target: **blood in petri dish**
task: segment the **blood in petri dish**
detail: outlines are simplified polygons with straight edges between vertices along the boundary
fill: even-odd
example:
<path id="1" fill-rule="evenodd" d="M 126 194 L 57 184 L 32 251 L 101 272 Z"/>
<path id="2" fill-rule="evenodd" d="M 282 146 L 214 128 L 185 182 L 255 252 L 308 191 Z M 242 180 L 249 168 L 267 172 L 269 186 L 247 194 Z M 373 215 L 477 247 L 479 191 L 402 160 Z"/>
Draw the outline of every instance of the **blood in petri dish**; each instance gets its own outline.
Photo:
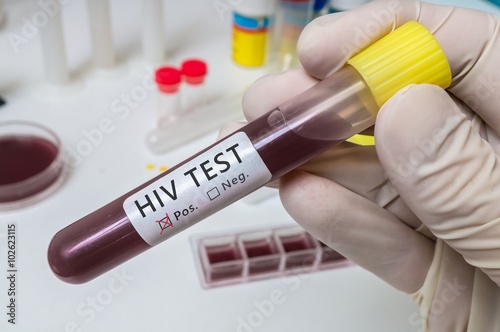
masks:
<path id="1" fill-rule="evenodd" d="M 10 202 L 29 197 L 42 191 L 55 182 L 61 172 L 60 168 L 46 174 L 48 175 L 36 179 L 33 177 L 47 170 L 57 157 L 59 151 L 58 147 L 48 140 L 40 137 L 30 136 L 11 135 L 0 138 L 0 186 L 19 184 L 15 189 L 2 191 L 0 194 L 0 202 Z M 25 183 L 19 183 L 29 179 L 33 180 Z"/>

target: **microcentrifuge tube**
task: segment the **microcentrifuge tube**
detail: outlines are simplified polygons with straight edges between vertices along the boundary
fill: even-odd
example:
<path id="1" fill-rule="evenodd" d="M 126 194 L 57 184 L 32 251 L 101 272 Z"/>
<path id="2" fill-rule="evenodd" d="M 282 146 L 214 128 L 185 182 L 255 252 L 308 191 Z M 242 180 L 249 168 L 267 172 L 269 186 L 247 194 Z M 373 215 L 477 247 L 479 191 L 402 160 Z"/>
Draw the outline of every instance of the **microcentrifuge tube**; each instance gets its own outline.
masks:
<path id="1" fill-rule="evenodd" d="M 58 85 L 63 85 L 69 82 L 69 72 L 67 63 L 65 45 L 63 35 L 63 31 L 61 19 L 61 5 L 55 1 L 54 6 L 59 7 L 54 9 L 55 13 L 47 22 L 45 26 L 39 30 L 43 53 L 45 76 L 46 79 L 49 84 Z"/>
<path id="2" fill-rule="evenodd" d="M 203 60 L 195 59 L 187 59 L 181 65 L 181 74 L 185 83 L 181 88 L 181 94 L 182 112 L 187 113 L 195 111 L 201 108 L 204 103 L 204 84 L 207 72 L 207 65 Z"/>
<path id="3" fill-rule="evenodd" d="M 178 93 L 181 80 L 181 75 L 179 70 L 173 67 L 161 67 L 155 71 L 155 78 L 158 88 L 157 98 L 158 118 L 158 127 L 161 128 L 165 127 L 173 123 L 178 117 L 180 113 L 180 107 L 181 107 Z"/>
<path id="4" fill-rule="evenodd" d="M 271 56 L 273 64 L 280 72 L 300 65 L 296 52 L 297 43 L 300 35 L 305 26 L 312 20 L 313 16 L 314 0 L 279 0 L 276 15 L 275 22 L 273 26 L 273 39 L 272 43 L 273 47 Z"/>
<path id="5" fill-rule="evenodd" d="M 161 62 L 165 55 L 165 38 L 163 14 L 163 0 L 141 0 L 142 8 L 142 49 L 144 60 L 152 64 L 157 64 Z"/>
<path id="6" fill-rule="evenodd" d="M 90 280 L 179 233 L 325 151 L 373 125 L 378 109 L 395 93 L 410 84 L 428 83 L 447 88 L 451 82 L 451 71 L 445 55 L 436 39 L 427 29 L 417 22 L 409 22 L 350 59 L 344 67 L 307 90 L 246 125 L 179 164 L 61 230 L 52 239 L 48 252 L 49 265 L 58 278 L 70 283 L 82 283 Z"/>
<path id="7" fill-rule="evenodd" d="M 115 65 L 115 56 L 113 46 L 113 41 L 111 25 L 110 8 L 109 0 L 87 0 L 87 4 L 89 15 L 89 21 L 92 43 L 93 62 L 96 68 L 101 69 L 109 69 Z"/>

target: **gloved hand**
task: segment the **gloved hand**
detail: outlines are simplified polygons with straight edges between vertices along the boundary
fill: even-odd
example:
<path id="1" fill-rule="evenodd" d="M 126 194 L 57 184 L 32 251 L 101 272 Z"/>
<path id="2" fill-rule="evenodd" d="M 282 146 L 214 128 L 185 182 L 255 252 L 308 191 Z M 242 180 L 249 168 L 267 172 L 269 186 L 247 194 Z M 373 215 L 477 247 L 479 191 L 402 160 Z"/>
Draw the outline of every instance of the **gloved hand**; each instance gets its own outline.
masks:
<path id="1" fill-rule="evenodd" d="M 380 109 L 375 126 L 376 147 L 362 147 L 347 143 L 342 144 L 280 179 L 279 188 L 283 204 L 291 216 L 308 231 L 320 240 L 395 287 L 410 294 L 420 303 L 423 319 L 409 316 L 409 323 L 433 331 L 500 331 L 500 201 L 500 65 L 500 19 L 493 15 L 472 10 L 408 1 L 376 1 L 349 12 L 320 17 L 306 27 L 298 42 L 298 54 L 304 68 L 262 78 L 249 88 L 243 99 L 243 107 L 248 121 L 258 117 L 342 67 L 348 58 L 397 27 L 410 20 L 417 20 L 433 32 L 446 53 L 452 69 L 453 82 L 447 92 L 435 86 L 415 85 L 401 90 Z"/>

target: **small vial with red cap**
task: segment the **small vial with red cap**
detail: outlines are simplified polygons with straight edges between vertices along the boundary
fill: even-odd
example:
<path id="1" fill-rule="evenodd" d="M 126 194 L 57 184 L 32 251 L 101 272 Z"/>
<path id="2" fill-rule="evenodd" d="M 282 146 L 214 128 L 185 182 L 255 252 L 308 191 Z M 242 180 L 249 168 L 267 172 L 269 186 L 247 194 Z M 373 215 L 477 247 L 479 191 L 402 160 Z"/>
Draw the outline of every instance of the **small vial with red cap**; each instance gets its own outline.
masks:
<path id="1" fill-rule="evenodd" d="M 181 72 L 183 80 L 186 84 L 182 87 L 181 93 L 182 97 L 182 107 L 184 113 L 190 113 L 202 107 L 204 103 L 204 84 L 207 73 L 207 64 L 203 60 L 197 59 L 186 59 L 181 65 Z"/>
<path id="2" fill-rule="evenodd" d="M 158 126 L 161 128 L 167 126 L 177 119 L 180 114 L 181 108 L 179 97 L 179 89 L 181 81 L 181 73 L 177 68 L 171 67 L 159 67 L 155 73 L 155 80 L 159 89 L 158 98 Z"/>

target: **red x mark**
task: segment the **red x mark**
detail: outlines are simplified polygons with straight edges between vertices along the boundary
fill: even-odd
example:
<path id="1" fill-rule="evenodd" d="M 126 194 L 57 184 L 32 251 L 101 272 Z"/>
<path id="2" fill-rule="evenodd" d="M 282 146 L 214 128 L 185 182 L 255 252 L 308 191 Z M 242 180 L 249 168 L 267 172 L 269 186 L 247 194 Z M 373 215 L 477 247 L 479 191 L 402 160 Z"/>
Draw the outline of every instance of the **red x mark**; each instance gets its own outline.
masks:
<path id="1" fill-rule="evenodd" d="M 161 219 L 156 221 L 159 225 L 161 229 L 160 235 L 162 235 L 163 231 L 169 227 L 174 227 L 174 226 L 171 221 L 169 216 L 167 212 L 165 217 Z"/>

